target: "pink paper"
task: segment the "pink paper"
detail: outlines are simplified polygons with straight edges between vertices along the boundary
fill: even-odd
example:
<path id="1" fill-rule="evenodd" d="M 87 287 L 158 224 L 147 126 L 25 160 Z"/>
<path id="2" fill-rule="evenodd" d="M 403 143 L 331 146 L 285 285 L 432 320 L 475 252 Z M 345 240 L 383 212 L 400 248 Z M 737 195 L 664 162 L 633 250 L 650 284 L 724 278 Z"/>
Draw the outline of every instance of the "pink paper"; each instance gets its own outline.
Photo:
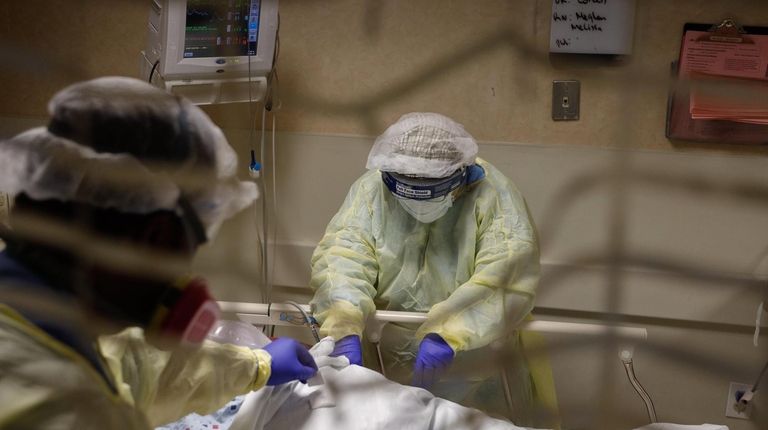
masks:
<path id="1" fill-rule="evenodd" d="M 685 33 L 681 52 L 680 77 L 684 78 L 696 73 L 718 76 L 768 80 L 768 35 L 743 35 L 736 38 L 724 37 L 719 40 L 711 40 L 712 33 L 700 31 L 689 31 Z"/>

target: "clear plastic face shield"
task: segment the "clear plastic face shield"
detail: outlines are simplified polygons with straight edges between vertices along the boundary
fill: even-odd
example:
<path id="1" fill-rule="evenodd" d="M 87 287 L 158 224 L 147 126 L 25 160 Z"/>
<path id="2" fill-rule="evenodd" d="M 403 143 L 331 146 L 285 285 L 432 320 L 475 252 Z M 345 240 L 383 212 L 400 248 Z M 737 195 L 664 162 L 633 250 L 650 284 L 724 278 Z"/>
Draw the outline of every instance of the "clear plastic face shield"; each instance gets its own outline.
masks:
<path id="1" fill-rule="evenodd" d="M 445 215 L 452 206 L 458 191 L 462 186 L 476 182 L 484 177 L 484 170 L 479 165 L 473 165 L 466 168 L 462 168 L 445 178 L 422 178 L 409 176 L 391 172 L 382 172 L 382 179 L 389 190 L 398 200 L 403 209 L 420 222 L 425 223 L 431 223 Z"/>

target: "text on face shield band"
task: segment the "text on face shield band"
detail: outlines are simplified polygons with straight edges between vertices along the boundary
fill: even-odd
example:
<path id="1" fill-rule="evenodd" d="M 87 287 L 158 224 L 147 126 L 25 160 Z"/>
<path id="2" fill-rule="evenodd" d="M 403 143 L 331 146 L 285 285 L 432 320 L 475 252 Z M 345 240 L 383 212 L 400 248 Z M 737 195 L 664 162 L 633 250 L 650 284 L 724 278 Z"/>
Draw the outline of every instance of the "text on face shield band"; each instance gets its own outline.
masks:
<path id="1" fill-rule="evenodd" d="M 381 172 L 383 181 L 389 190 L 398 197 L 417 200 L 427 200 L 444 196 L 448 194 L 466 182 L 467 174 L 467 169 L 461 169 L 449 177 L 444 179 L 426 179 L 409 177 L 395 173 L 385 172 Z"/>

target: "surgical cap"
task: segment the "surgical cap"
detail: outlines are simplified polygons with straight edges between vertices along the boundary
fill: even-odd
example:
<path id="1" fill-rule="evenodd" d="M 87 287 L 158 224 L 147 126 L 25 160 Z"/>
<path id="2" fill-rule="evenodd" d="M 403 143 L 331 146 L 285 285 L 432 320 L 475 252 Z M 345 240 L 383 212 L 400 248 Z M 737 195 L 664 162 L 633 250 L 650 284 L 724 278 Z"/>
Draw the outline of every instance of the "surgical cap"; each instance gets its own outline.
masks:
<path id="1" fill-rule="evenodd" d="M 24 193 L 37 200 L 50 199 L 80 202 L 130 213 L 144 214 L 159 210 L 175 210 L 182 196 L 188 200 L 205 226 L 208 238 L 212 239 L 222 222 L 250 204 L 259 196 L 255 183 L 239 181 L 236 177 L 237 157 L 221 131 L 200 109 L 184 99 L 171 95 L 140 80 L 121 77 L 106 77 L 71 85 L 54 96 L 48 106 L 51 119 L 48 128 L 33 129 L 0 143 L 0 191 L 13 195 Z"/>
<path id="2" fill-rule="evenodd" d="M 369 155 L 366 168 L 428 178 L 442 178 L 448 176 L 460 168 L 474 164 L 478 149 L 475 139 L 465 131 L 462 125 L 445 116 L 435 113 L 410 113 L 404 115 L 377 138 Z"/>

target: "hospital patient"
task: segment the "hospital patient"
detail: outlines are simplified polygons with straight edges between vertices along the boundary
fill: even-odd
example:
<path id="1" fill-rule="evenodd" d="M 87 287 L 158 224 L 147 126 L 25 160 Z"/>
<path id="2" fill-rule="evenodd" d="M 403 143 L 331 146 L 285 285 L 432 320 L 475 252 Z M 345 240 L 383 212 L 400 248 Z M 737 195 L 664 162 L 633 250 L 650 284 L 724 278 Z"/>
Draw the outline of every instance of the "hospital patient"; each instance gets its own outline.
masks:
<path id="1" fill-rule="evenodd" d="M 291 339 L 280 339 L 260 349 L 202 342 L 219 312 L 203 280 L 183 276 L 196 249 L 214 236 L 221 222 L 252 203 L 257 196 L 254 184 L 241 182 L 235 178 L 236 156 L 219 129 L 194 104 L 129 78 L 102 78 L 70 86 L 57 94 L 48 105 L 51 119 L 47 128 L 32 129 L 0 144 L 0 191 L 16 196 L 10 226 L 0 233 L 7 247 L 0 255 L 0 429 L 145 429 L 172 421 L 194 411 L 204 414 L 214 411 L 235 396 L 266 386 L 311 378 L 318 370 L 308 350 Z"/>
<path id="2" fill-rule="evenodd" d="M 203 430 L 216 428 L 234 430 L 323 429 L 346 430 L 370 429 L 429 430 L 467 429 L 508 430 L 521 429 L 512 423 L 492 418 L 478 411 L 435 396 L 426 390 L 396 383 L 374 371 L 360 366 L 351 365 L 345 356 L 329 356 L 334 348 L 334 340 L 328 336 L 312 348 L 311 352 L 319 368 L 319 374 L 307 384 L 291 383 L 275 387 L 268 387 L 232 401 L 225 408 L 210 416 L 192 415 L 161 430 Z"/>

